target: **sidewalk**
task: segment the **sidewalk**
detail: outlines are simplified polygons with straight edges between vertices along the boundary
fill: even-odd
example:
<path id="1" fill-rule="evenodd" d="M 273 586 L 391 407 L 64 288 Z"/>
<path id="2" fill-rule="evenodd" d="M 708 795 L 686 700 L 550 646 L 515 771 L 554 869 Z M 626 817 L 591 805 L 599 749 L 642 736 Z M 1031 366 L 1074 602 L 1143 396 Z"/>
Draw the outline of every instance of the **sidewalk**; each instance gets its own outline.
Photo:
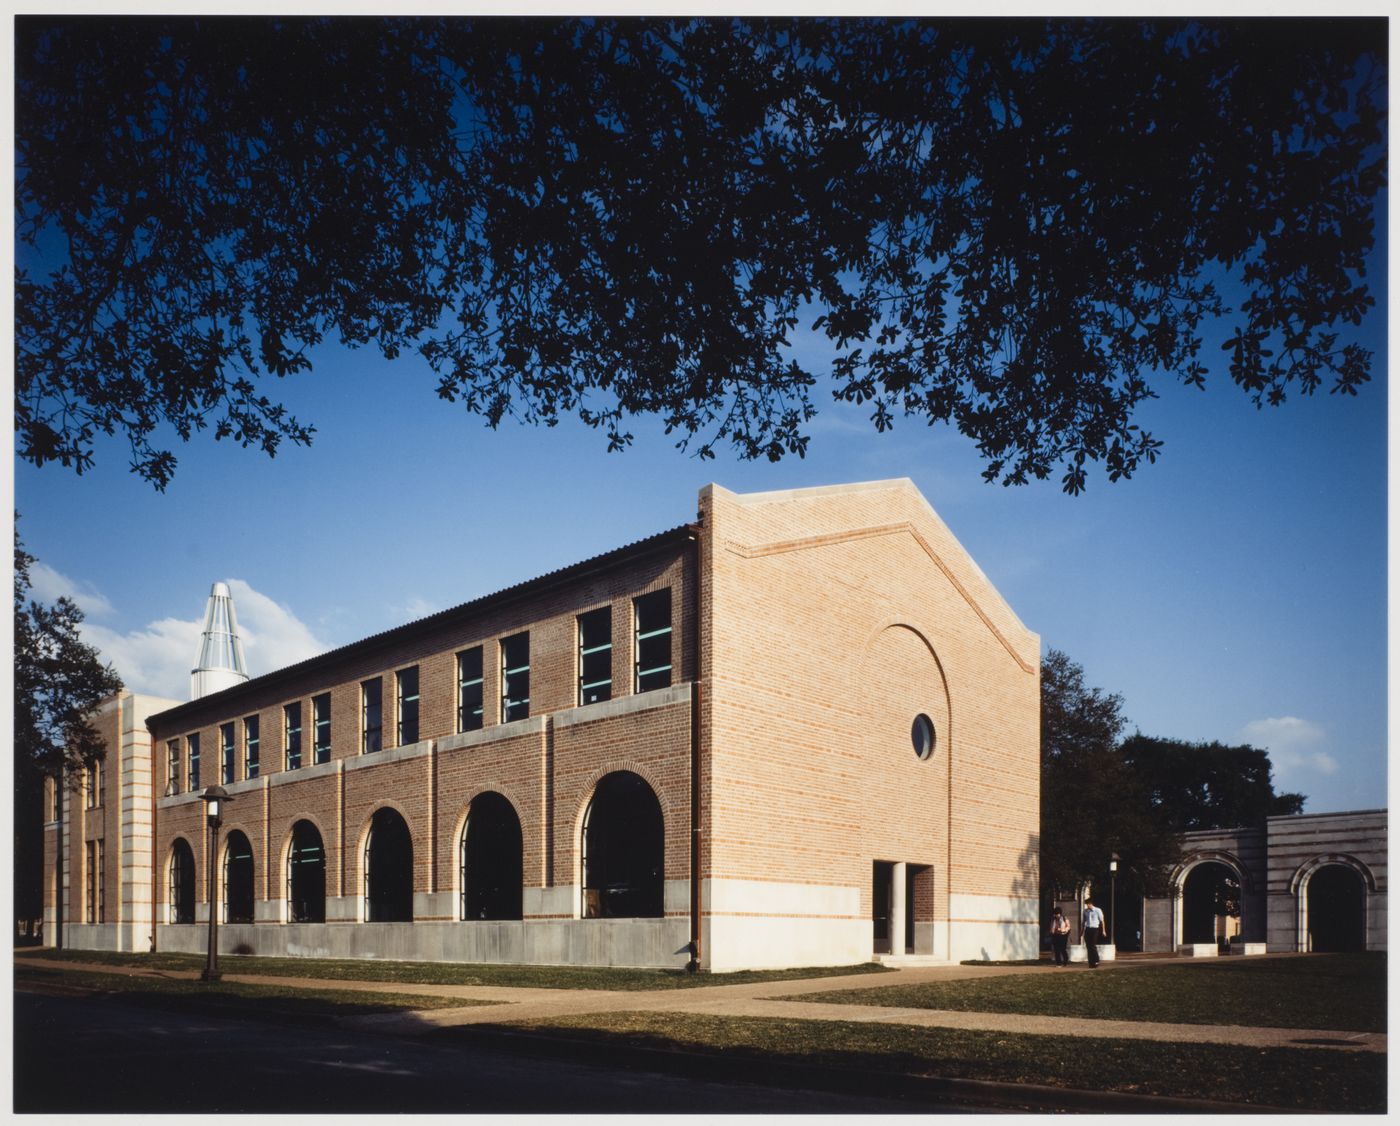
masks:
<path id="1" fill-rule="evenodd" d="M 619 991 L 447 985 L 277 977 L 226 972 L 225 982 L 460 998 L 471 1007 L 417 1010 L 391 1014 L 344 1018 L 343 1025 L 399 1035 L 424 1035 L 445 1029 L 481 1025 L 507 1026 L 514 1023 L 605 1012 L 657 1012 L 887 1024 L 1028 1034 L 1222 1044 L 1261 1048 L 1300 1047 L 1387 1052 L 1387 1034 L 1349 1031 L 1145 1022 L 1073 1017 L 851 1005 L 803 1001 L 801 995 L 832 990 L 862 989 L 1047 971 L 1044 966 L 942 966 L 902 968 L 887 973 L 645 991 Z M 194 971 L 151 970 L 96 964 L 35 960 L 49 968 L 190 979 L 200 976 Z M 1132 965 L 1104 966 L 1111 972 L 1131 972 Z M 15 951 L 16 963 L 24 960 L 23 952 Z"/>

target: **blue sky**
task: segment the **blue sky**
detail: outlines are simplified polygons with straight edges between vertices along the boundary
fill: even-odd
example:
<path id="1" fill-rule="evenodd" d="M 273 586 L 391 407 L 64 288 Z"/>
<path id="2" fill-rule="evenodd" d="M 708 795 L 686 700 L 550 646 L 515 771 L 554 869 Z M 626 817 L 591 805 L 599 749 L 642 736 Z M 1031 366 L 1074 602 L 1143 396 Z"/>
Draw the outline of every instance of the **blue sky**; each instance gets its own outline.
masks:
<path id="1" fill-rule="evenodd" d="M 1131 731 L 1194 740 L 1247 741 L 1270 748 L 1278 788 L 1304 792 L 1311 812 L 1386 805 L 1386 451 L 1388 400 L 1383 292 L 1368 334 L 1377 351 L 1378 375 L 1356 400 L 1323 394 L 1260 412 L 1221 373 L 1203 393 L 1166 385 L 1141 420 L 1168 443 L 1159 463 L 1116 485 L 1096 472 L 1085 495 L 1067 498 L 1054 481 L 1012 489 L 984 483 L 972 444 L 951 431 L 901 421 L 891 433 L 876 435 L 860 407 L 823 406 L 807 459 L 744 464 L 726 453 L 707 463 L 677 451 L 655 425 L 635 425 L 636 447 L 608 455 L 603 436 L 569 420 L 552 430 L 505 424 L 496 432 L 434 395 L 432 373 L 413 357 L 387 363 L 372 352 L 322 348 L 314 371 L 273 389 L 319 428 L 311 449 L 287 448 L 275 459 L 205 439 L 177 449 L 180 469 L 163 496 L 129 473 L 119 441 L 99 448 L 98 469 L 80 479 L 58 467 L 16 466 L 15 488 L 24 542 L 41 563 L 35 589 L 44 597 L 73 592 L 88 612 L 88 632 L 133 689 L 184 698 L 209 584 L 231 581 L 254 675 L 690 520 L 700 486 L 712 480 L 738 492 L 910 476 L 1029 628 L 1085 666 L 1088 683 L 1122 695 Z"/>

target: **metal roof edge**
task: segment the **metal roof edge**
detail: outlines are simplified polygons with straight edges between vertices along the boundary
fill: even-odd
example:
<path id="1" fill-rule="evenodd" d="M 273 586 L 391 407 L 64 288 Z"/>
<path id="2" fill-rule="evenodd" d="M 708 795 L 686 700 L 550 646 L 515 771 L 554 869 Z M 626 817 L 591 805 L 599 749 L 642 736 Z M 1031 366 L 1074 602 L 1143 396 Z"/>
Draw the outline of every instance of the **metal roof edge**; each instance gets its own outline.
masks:
<path id="1" fill-rule="evenodd" d="M 272 685 L 306 674 L 321 665 L 329 665 L 389 646 L 415 631 L 436 629 L 457 621 L 534 595 L 601 569 L 687 541 L 692 534 L 693 524 L 683 524 L 429 615 L 354 641 L 201 698 L 184 702 L 148 717 L 148 722 L 180 718 L 213 702 L 232 702 Z"/>

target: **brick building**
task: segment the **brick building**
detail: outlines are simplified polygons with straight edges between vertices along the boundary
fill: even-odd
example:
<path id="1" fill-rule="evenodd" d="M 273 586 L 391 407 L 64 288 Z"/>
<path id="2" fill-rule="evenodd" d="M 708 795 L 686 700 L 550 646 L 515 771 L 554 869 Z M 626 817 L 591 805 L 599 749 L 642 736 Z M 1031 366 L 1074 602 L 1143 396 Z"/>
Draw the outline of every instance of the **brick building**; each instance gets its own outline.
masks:
<path id="1" fill-rule="evenodd" d="M 707 485 L 694 522 L 184 704 L 126 695 L 102 712 L 109 762 L 48 826 L 48 933 L 62 888 L 66 945 L 201 952 L 207 936 L 209 842 L 200 791 L 218 782 L 230 793 L 215 860 L 222 950 L 295 955 L 656 966 L 700 965 L 710 969 L 856 963 L 878 955 L 940 959 L 1034 957 L 1038 949 L 1038 637 L 1026 629 L 908 480 L 742 495 Z"/>

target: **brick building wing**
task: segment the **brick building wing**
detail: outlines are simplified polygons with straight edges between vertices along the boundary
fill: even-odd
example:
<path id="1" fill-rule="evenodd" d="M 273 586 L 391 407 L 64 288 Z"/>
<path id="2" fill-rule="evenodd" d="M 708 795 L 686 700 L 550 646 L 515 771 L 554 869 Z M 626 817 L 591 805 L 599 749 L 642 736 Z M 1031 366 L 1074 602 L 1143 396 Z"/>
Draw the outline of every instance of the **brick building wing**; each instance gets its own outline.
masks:
<path id="1" fill-rule="evenodd" d="M 1026 629 L 908 480 L 742 495 L 707 485 L 695 522 L 183 704 L 124 695 L 98 715 L 110 750 L 93 795 L 69 794 L 48 829 L 47 931 L 57 922 L 61 888 L 66 946 L 202 951 L 206 940 L 210 854 L 201 791 L 216 782 L 230 793 L 214 863 L 222 951 L 317 956 L 677 967 L 692 961 L 709 970 L 854 963 L 876 958 L 1026 958 L 1038 953 L 1039 638 Z"/>

